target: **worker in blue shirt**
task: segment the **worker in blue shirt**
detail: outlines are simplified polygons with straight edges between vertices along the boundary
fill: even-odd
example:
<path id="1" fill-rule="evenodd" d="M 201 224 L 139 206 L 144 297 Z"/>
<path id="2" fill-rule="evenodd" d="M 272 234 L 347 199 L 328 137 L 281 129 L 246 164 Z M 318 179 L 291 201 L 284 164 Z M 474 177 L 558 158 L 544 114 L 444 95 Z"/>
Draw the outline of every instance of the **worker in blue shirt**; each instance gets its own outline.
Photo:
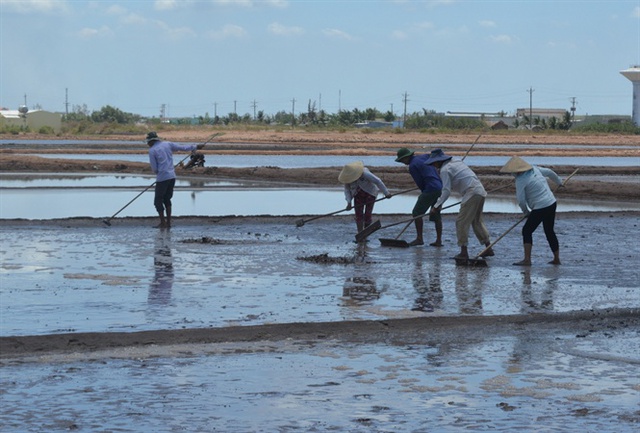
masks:
<path id="1" fill-rule="evenodd" d="M 192 151 L 203 148 L 205 144 L 193 145 L 183 145 L 161 140 L 158 136 L 156 132 L 148 132 L 146 139 L 147 144 L 149 147 L 149 157 L 152 170 L 156 175 L 154 205 L 158 213 L 160 220 L 159 228 L 171 228 L 171 222 L 172 208 L 171 201 L 175 184 L 176 176 L 173 160 L 173 151 Z"/>
<path id="2" fill-rule="evenodd" d="M 441 195 L 442 187 L 442 182 L 437 171 L 433 166 L 424 163 L 429 158 L 430 154 L 415 155 L 415 152 L 407 148 L 400 148 L 397 153 L 397 157 L 395 161 L 405 164 L 409 167 L 409 171 L 416 185 L 421 191 L 412 212 L 413 217 L 426 214 L 429 208 L 433 206 Z M 429 220 L 435 222 L 436 240 L 430 246 L 438 247 L 442 246 L 442 222 L 440 213 L 434 213 L 429 216 Z M 414 222 L 416 230 L 416 239 L 408 244 L 411 246 L 418 246 L 424 244 L 423 235 L 423 218 L 416 218 Z"/>

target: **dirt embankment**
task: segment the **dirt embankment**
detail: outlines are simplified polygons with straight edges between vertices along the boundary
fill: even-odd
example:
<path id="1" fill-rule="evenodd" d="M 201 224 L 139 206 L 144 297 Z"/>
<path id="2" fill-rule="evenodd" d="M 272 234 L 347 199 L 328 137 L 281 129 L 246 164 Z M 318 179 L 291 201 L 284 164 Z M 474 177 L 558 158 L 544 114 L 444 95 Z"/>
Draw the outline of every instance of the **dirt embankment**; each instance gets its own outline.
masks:
<path id="1" fill-rule="evenodd" d="M 399 147 L 412 147 L 422 153 L 440 145 L 452 145 L 446 152 L 455 156 L 465 155 L 467 147 L 459 145 L 477 142 L 472 150 L 475 156 L 574 156 L 610 157 L 614 156 L 637 157 L 640 162 L 640 136 L 603 135 L 551 134 L 524 132 L 451 134 L 362 130 L 310 132 L 295 130 L 226 130 L 202 151 L 207 155 L 207 167 L 187 171 L 179 170 L 179 176 L 201 177 L 215 179 L 246 179 L 302 185 L 336 186 L 337 179 L 336 167 L 291 169 L 272 167 L 231 168 L 215 166 L 215 155 L 230 154 L 261 155 L 342 155 L 352 157 L 367 155 L 387 155 L 392 159 Z M 121 154 L 126 153 L 145 154 L 148 149 L 143 140 L 145 136 L 55 137 L 82 142 L 62 145 L 11 143 L 10 140 L 27 140 L 52 139 L 31 134 L 17 136 L 0 136 L 6 142 L 0 149 L 0 170 L 6 172 L 35 172 L 70 173 L 75 172 L 151 174 L 148 164 L 123 161 L 91 160 L 91 154 Z M 628 167 L 581 167 L 579 174 L 571 182 L 571 188 L 559 190 L 559 196 L 578 197 L 591 197 L 595 199 L 639 200 L 638 180 L 640 164 Z M 390 188 L 407 189 L 414 186 L 404 166 L 372 167 Z M 177 142 L 205 142 L 216 130 L 201 128 L 158 131 L 161 138 Z M 497 167 L 473 167 L 489 191 L 513 182 L 510 176 L 500 175 Z M 32 154 L 43 153 L 86 153 L 87 160 L 40 158 Z M 562 176 L 570 174 L 576 168 L 571 166 L 550 166 Z M 482 144 L 520 144 L 517 148 L 485 146 Z M 511 194 L 514 188 L 510 187 L 500 191 L 501 194 Z M 119 144 L 103 143 L 109 140 L 118 140 Z"/>

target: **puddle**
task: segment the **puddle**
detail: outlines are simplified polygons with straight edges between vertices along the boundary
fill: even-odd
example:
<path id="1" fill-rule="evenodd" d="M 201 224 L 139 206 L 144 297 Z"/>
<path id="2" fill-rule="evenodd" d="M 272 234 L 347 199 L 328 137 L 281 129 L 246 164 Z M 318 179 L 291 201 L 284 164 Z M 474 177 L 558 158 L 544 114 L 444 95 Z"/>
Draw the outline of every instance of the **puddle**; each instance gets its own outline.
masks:
<path id="1" fill-rule="evenodd" d="M 395 152 L 391 156 L 365 156 L 314 155 L 310 157 L 306 155 L 206 155 L 206 161 L 205 166 L 233 167 L 238 168 L 244 167 L 269 166 L 285 168 L 322 167 L 341 167 L 347 162 L 355 160 L 362 160 L 366 166 L 373 167 L 398 166 L 394 160 Z M 568 157 L 556 156 L 552 157 L 528 156 L 526 158 L 529 163 L 545 166 L 565 165 L 578 166 L 602 166 L 621 167 L 636 166 L 640 165 L 640 157 Z M 142 162 L 148 162 L 148 154 L 90 154 L 49 154 L 43 153 L 36 156 L 51 158 L 84 159 Z M 502 166 L 510 158 L 502 156 L 475 156 L 471 154 L 464 160 L 471 166 Z M 174 154 L 174 165 L 184 158 L 184 154 Z M 427 147 L 425 152 L 433 148 Z M 559 148 L 555 144 L 552 148 Z M 621 149 L 617 145 L 615 149 Z"/>
<path id="2" fill-rule="evenodd" d="M 462 335 L 447 339 L 431 337 L 428 344 L 421 338 L 378 344 L 353 344 L 325 341 L 254 342 L 230 345 L 187 345 L 114 350 L 102 353 L 39 356 L 36 360 L 22 360 L 3 364 L 3 430 L 32 429 L 52 431 L 91 430 L 100 425 L 100 431 L 180 431 L 210 431 L 213 422 L 219 431 L 342 431 L 359 432 L 382 431 L 524 431 L 544 420 L 545 431 L 574 430 L 631 433 L 640 421 L 638 411 L 637 363 L 617 360 L 596 360 L 578 353 L 568 353 L 578 338 L 562 331 L 550 335 L 545 333 L 506 335 L 499 333 L 479 339 Z M 639 342 L 633 331 L 617 329 L 588 349 L 593 354 L 622 351 L 621 342 Z"/>
<path id="3" fill-rule="evenodd" d="M 136 197 L 153 183 L 153 178 L 142 176 L 118 176 L 110 175 L 88 176 L 25 176 L 8 175 L 0 177 L 0 219 L 46 219 L 83 217 L 102 218 L 109 217 L 135 198 L 132 203 L 119 213 L 117 217 L 140 217 L 154 215 L 153 200 L 153 187 Z M 214 181 L 181 179 L 177 181 L 173 201 L 174 216 L 277 215 L 320 215 L 342 209 L 345 205 L 343 188 L 299 188 L 293 189 L 255 182 Z M 640 203 L 562 199 L 558 203 L 558 212 L 590 211 L 603 212 L 611 211 L 640 210 Z M 409 214 L 418 195 L 410 193 L 376 203 L 374 212 L 379 215 L 398 214 Z M 489 196 L 485 204 L 485 211 L 489 213 L 510 213 L 517 214 L 521 212 L 513 197 L 501 197 Z M 459 205 L 443 211 L 445 214 L 458 213 Z M 453 197 L 448 203 L 455 203 L 457 199 Z"/>

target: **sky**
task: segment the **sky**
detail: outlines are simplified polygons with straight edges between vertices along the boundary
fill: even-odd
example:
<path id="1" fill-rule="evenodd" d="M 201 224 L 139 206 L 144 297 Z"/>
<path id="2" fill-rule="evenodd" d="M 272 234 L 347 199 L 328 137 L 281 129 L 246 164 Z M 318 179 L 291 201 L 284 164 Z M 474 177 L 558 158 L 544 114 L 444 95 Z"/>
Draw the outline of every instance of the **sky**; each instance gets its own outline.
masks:
<path id="1" fill-rule="evenodd" d="M 81 106 L 95 112 L 108 105 L 130 113 L 159 117 L 164 112 L 167 117 L 243 114 L 308 111 L 309 106 L 332 113 L 344 110 L 375 108 L 399 115 L 427 110 L 442 112 L 500 112 L 514 115 L 517 108 L 576 108 L 576 115 L 616 114 L 632 115 L 632 85 L 619 71 L 640 64 L 640 0 L 376 0 L 131 0 L 127 1 L 33 0 L 0 0 L 0 106 L 14 110 L 23 104 L 61 113 Z"/>

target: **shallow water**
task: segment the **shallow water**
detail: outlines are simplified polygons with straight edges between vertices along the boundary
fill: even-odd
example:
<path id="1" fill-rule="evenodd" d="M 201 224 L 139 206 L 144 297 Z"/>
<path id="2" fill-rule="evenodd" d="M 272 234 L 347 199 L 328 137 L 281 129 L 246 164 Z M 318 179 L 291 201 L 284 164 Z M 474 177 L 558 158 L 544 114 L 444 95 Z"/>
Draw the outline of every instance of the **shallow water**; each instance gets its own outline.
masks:
<path id="1" fill-rule="evenodd" d="M 365 156 L 305 155 L 207 155 L 205 166 L 232 167 L 238 168 L 245 167 L 268 166 L 286 168 L 323 167 L 340 167 L 347 163 L 358 160 L 362 161 L 366 166 L 375 167 L 397 166 L 393 156 Z M 561 165 L 619 167 L 636 166 L 640 165 L 640 157 L 551 157 L 527 156 L 526 160 L 533 164 L 547 166 Z M 107 155 L 93 154 L 38 154 L 37 156 L 52 158 L 109 160 L 139 162 L 148 162 L 148 156 L 143 154 L 139 155 L 129 154 L 111 154 Z M 477 156 L 469 155 L 465 161 L 472 166 L 502 166 L 508 161 L 509 157 L 499 156 Z M 175 154 L 174 159 L 175 165 L 183 159 L 185 155 Z"/>
<path id="2" fill-rule="evenodd" d="M 134 201 L 117 215 L 121 217 L 133 217 L 148 216 L 155 213 L 153 206 L 153 187 L 144 192 L 155 180 L 147 176 L 97 175 L 93 176 L 81 175 L 26 175 L 6 174 L 0 176 L 0 219 L 44 219 L 82 217 L 104 218 L 112 216 L 128 203 Z M 235 181 L 212 181 L 200 179 L 177 179 L 173 202 L 174 216 L 275 215 L 320 215 L 339 210 L 346 205 L 342 188 L 292 188 L 257 182 Z M 603 211 L 640 210 L 640 203 L 561 199 L 558 203 L 558 212 L 587 211 Z M 410 214 L 418 194 L 414 192 L 377 202 L 374 212 L 379 215 L 394 214 Z M 485 204 L 485 211 L 499 213 L 521 213 L 513 197 L 497 197 L 490 194 Z M 444 213 L 458 213 L 459 205 L 444 210 Z M 452 197 L 446 205 L 457 203 L 460 198 Z"/>
<path id="3" fill-rule="evenodd" d="M 381 247 L 377 239 L 395 237 L 403 226 L 377 231 L 365 245 L 354 244 L 355 225 L 348 217 L 311 222 L 297 228 L 294 219 L 264 225 L 257 219 L 235 223 L 203 219 L 200 224 L 181 226 L 178 221 L 170 233 L 149 227 L 122 225 L 115 220 L 110 228 L 95 219 L 95 226 L 74 226 L 73 220 L 61 225 L 1 226 L 0 231 L 1 281 L 0 329 L 4 336 L 86 331 L 117 331 L 293 322 L 330 321 L 461 314 L 492 315 L 640 306 L 639 271 L 621 258 L 639 256 L 636 221 L 632 216 L 621 220 L 604 215 L 583 220 L 576 216 L 559 215 L 556 230 L 563 246 L 564 264 L 560 267 L 546 265 L 550 255 L 541 230 L 536 231 L 535 267 L 517 268 L 510 264 L 521 256 L 521 238 L 517 229 L 496 246 L 497 254 L 488 268 L 457 267 L 451 258 L 456 252 L 453 216 L 445 216 L 445 247 L 395 248 Z M 508 217 L 487 217 L 487 224 L 494 239 L 514 222 Z M 350 264 L 321 264 L 298 259 L 324 254 L 350 259 Z M 586 250 L 580 226 L 592 227 Z M 427 241 L 433 237 L 432 224 L 425 224 Z M 470 246 L 471 253 L 482 249 L 474 241 Z M 611 259 L 603 266 L 602 248 Z M 402 238 L 412 240 L 412 227 Z"/>
<path id="4" fill-rule="evenodd" d="M 598 356 L 624 352 L 620 342 L 640 341 L 631 331 L 611 330 L 607 339 L 599 331 L 580 343 L 586 349 L 580 354 L 572 351 L 578 340 L 571 334 L 537 335 L 492 335 L 480 340 L 461 338 L 448 342 L 407 341 L 396 344 L 344 345 L 330 341 L 270 343 L 230 346 L 221 353 L 211 346 L 183 345 L 172 348 L 112 351 L 80 359 L 44 356 L 35 362 L 18 362 L 2 366 L 3 409 L 0 427 L 5 431 L 99 431 L 146 432 L 169 431 L 276 431 L 280 432 L 319 431 L 379 432 L 386 431 L 426 432 L 489 431 L 570 431 L 631 433 L 638 426 L 638 386 L 636 379 L 637 364 Z"/>

